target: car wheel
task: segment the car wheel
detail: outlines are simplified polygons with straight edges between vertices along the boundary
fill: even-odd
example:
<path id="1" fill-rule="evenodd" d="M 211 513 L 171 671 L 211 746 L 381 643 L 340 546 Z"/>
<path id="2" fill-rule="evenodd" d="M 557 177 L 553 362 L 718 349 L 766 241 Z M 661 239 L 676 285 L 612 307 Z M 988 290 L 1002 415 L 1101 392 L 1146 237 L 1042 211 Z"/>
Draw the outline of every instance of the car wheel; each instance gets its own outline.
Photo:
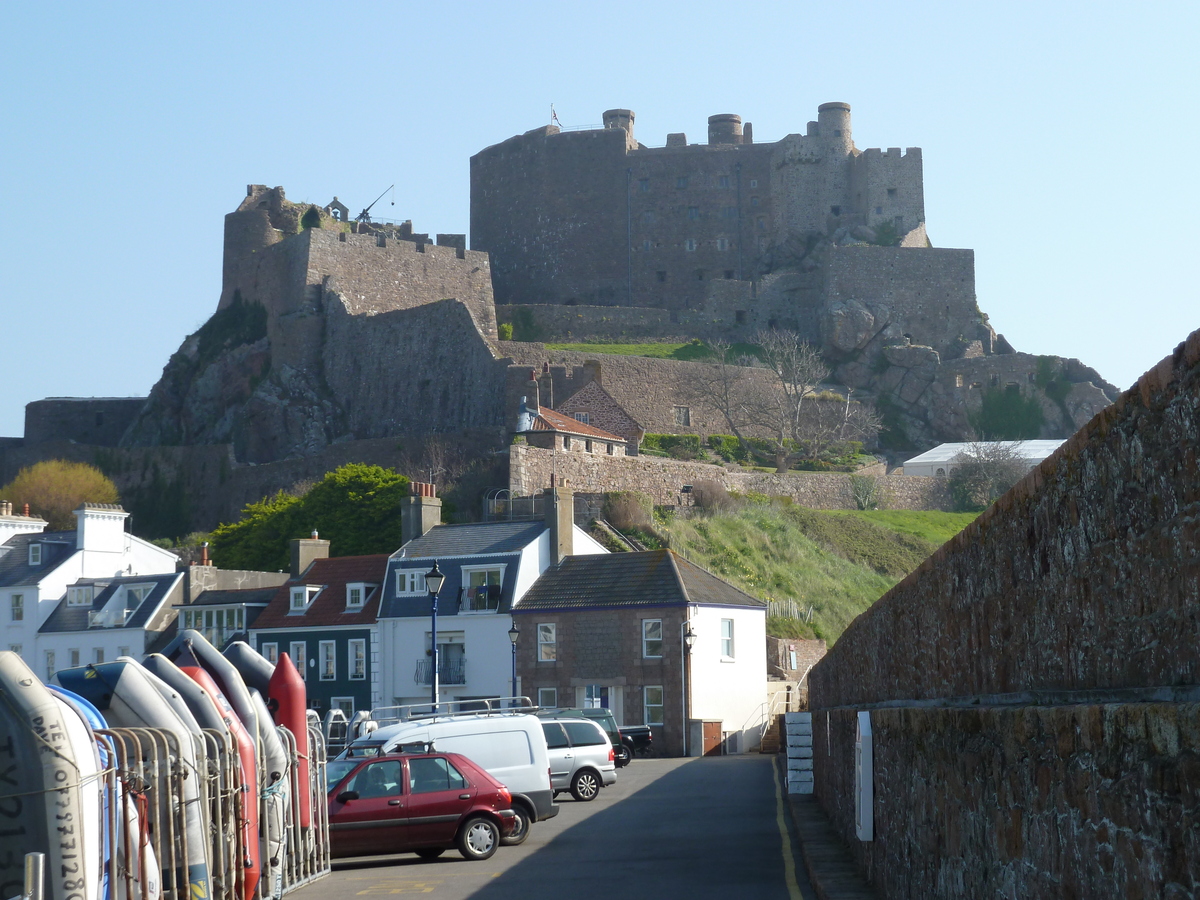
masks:
<path id="1" fill-rule="evenodd" d="M 628 747 L 622 743 L 614 748 L 614 761 L 617 767 L 623 767 L 629 764 L 632 759 L 632 755 Z"/>
<path id="2" fill-rule="evenodd" d="M 515 815 L 514 829 L 511 834 L 501 837 L 500 842 L 502 846 L 516 846 L 521 844 L 528 838 L 532 822 L 532 818 L 528 810 L 523 805 L 513 804 L 512 809 Z"/>
<path id="3" fill-rule="evenodd" d="M 577 801 L 587 802 L 595 799 L 599 792 L 601 785 L 600 778 L 594 770 L 584 769 L 576 773 L 571 783 L 571 793 Z"/>
<path id="4" fill-rule="evenodd" d="M 418 857 L 425 860 L 433 860 L 438 858 L 445 852 L 445 848 L 422 848 L 415 851 Z"/>
<path id="5" fill-rule="evenodd" d="M 463 856 L 468 860 L 481 861 L 490 858 L 499 846 L 500 835 L 498 826 L 488 818 L 477 816 L 467 820 L 460 830 L 457 839 L 457 846 Z"/>

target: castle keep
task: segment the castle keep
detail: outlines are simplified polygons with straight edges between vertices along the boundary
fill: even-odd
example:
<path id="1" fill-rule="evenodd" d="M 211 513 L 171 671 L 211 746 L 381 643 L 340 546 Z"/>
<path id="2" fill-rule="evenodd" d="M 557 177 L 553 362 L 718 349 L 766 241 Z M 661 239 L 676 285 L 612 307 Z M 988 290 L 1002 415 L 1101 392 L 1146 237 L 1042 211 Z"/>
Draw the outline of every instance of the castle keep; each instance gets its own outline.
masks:
<path id="1" fill-rule="evenodd" d="M 853 144 L 849 104 L 823 103 L 804 134 L 792 134 L 774 143 L 754 144 L 752 126 L 731 113 L 709 117 L 707 144 L 689 144 L 685 134 L 669 134 L 665 147 L 648 147 L 634 139 L 634 112 L 623 109 L 606 110 L 602 129 L 564 131 L 554 124 L 537 128 L 481 151 L 471 159 L 471 243 L 492 256 L 496 302 L 644 307 L 680 310 L 701 308 L 711 280 L 755 280 L 770 266 L 771 252 L 792 237 L 834 233 L 840 228 L 884 226 L 905 246 L 926 247 L 921 149 L 858 150 Z"/>

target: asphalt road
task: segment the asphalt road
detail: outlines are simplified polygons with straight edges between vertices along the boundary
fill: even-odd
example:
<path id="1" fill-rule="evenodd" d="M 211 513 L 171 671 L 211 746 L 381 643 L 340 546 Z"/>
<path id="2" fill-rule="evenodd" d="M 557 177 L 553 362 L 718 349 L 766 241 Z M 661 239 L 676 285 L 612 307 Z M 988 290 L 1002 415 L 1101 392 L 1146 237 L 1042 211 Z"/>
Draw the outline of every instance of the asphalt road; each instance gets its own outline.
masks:
<path id="1" fill-rule="evenodd" d="M 790 832 L 791 825 L 780 797 L 771 756 L 753 755 L 694 759 L 638 759 L 619 772 L 618 781 L 591 803 L 581 803 L 561 794 L 559 816 L 534 826 L 528 841 L 516 848 L 503 847 L 487 862 L 467 862 L 453 849 L 436 861 L 424 862 L 411 855 L 336 863 L 332 875 L 288 895 L 295 900 L 374 898 L 422 894 L 445 900 L 464 898 L 568 898 L 572 900 L 657 900 L 661 898 L 795 900 L 812 897 Z"/>

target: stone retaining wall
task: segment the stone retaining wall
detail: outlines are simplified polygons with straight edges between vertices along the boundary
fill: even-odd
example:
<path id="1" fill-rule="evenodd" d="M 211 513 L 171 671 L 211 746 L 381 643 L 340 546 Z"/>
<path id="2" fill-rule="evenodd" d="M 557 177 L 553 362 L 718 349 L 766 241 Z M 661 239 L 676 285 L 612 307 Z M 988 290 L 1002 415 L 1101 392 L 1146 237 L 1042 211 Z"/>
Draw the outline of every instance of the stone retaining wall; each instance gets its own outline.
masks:
<path id="1" fill-rule="evenodd" d="M 884 897 L 1191 896 L 1200 884 L 1200 854 L 1196 834 L 1200 780 L 1200 671 L 1195 651 L 1200 637 L 1200 330 L 969 526 L 851 624 L 809 677 L 816 739 L 816 795 Z M 875 838 L 868 844 L 855 839 L 854 776 L 855 710 L 870 708 L 875 735 Z"/>
<path id="2" fill-rule="evenodd" d="M 855 509 L 850 479 L 847 474 L 794 472 L 783 474 L 753 472 L 711 464 L 645 456 L 619 457 L 578 452 L 562 452 L 518 444 L 510 447 L 510 490 L 519 495 L 535 494 L 549 486 L 551 473 L 579 493 L 601 493 L 615 491 L 633 491 L 648 494 L 656 505 L 677 505 L 681 503 L 682 487 L 704 481 L 716 481 L 732 491 L 790 497 L 801 506 L 818 509 Z M 950 509 L 949 499 L 944 482 L 930 478 L 898 475 L 878 476 L 885 497 L 884 507 L 895 509 Z"/>

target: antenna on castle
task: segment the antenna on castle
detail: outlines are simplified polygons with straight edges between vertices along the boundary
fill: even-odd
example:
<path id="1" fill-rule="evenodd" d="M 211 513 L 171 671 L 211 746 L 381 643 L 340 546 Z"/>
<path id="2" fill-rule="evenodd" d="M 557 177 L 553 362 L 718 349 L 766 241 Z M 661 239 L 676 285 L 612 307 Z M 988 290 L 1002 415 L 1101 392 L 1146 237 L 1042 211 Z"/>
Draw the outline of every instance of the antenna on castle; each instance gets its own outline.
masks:
<path id="1" fill-rule="evenodd" d="M 394 183 L 383 192 L 369 205 L 359 213 L 355 220 L 360 222 L 371 223 L 369 212 L 371 208 L 391 190 L 393 193 L 393 198 L 390 204 L 394 206 Z"/>

